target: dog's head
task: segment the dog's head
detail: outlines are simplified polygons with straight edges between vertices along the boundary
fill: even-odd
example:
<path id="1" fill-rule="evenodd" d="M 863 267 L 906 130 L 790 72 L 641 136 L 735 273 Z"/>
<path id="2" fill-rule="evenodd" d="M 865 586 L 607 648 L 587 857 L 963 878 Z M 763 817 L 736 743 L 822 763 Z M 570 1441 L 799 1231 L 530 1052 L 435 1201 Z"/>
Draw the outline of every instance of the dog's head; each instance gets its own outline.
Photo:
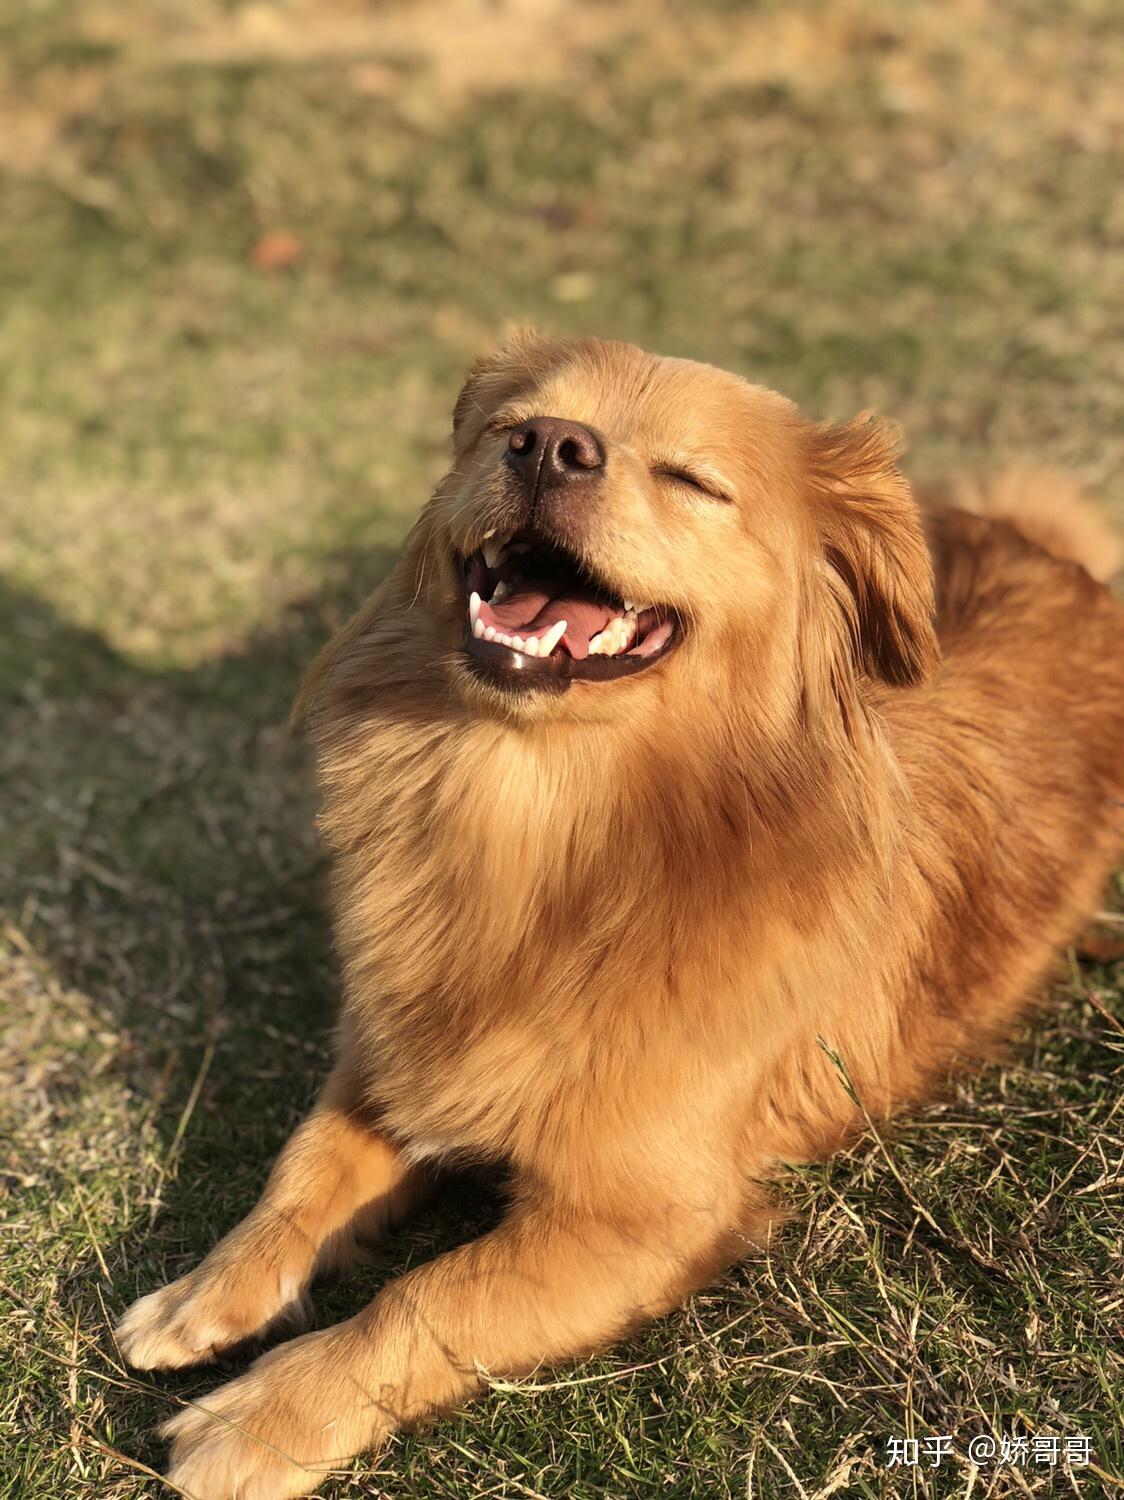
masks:
<path id="1" fill-rule="evenodd" d="M 645 706 L 655 713 L 740 703 L 778 723 L 800 713 L 824 714 L 832 701 L 852 715 L 864 679 L 916 684 L 934 659 L 931 573 L 918 515 L 883 431 L 866 421 L 835 427 L 811 424 L 783 397 L 710 366 L 653 356 L 629 345 L 592 340 L 554 342 L 524 335 L 474 366 L 454 410 L 455 463 L 423 513 L 398 580 L 379 605 L 382 616 L 424 618 L 425 627 L 393 631 L 399 649 L 414 640 L 418 669 L 450 674 L 469 710 L 515 718 L 597 721 Z"/>

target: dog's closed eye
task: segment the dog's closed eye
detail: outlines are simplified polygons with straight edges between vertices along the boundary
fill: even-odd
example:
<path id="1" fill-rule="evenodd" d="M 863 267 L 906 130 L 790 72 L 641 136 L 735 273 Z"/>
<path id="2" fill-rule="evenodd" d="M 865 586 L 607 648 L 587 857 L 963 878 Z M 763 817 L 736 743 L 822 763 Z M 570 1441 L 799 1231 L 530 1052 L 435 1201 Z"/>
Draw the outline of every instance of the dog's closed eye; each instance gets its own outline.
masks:
<path id="1" fill-rule="evenodd" d="M 678 465 L 665 464 L 655 466 L 653 472 L 657 477 L 693 490 L 713 500 L 725 503 L 732 503 L 732 497 L 728 494 L 712 479 L 702 477 L 688 469 Z"/>

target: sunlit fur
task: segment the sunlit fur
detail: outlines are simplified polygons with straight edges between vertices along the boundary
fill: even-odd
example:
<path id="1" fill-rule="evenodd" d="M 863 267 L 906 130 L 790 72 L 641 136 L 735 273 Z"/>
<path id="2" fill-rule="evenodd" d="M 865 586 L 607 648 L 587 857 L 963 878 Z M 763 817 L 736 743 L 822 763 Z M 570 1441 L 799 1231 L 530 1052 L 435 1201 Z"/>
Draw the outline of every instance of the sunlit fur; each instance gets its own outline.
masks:
<path id="1" fill-rule="evenodd" d="M 344 982 L 339 1064 L 325 1099 L 279 1164 L 259 1208 L 189 1279 L 137 1305 L 121 1327 L 124 1352 L 143 1364 L 181 1364 L 260 1331 L 339 1250 L 352 1214 L 371 1222 L 407 1205 L 443 1162 L 494 1160 L 512 1168 L 513 1204 L 500 1229 L 395 1281 L 351 1322 L 284 1347 L 174 1423 L 173 1479 L 204 1499 L 303 1494 L 323 1466 L 479 1389 L 479 1368 L 506 1375 L 583 1353 L 675 1303 L 765 1231 L 772 1214 L 767 1183 L 783 1162 L 818 1157 L 1004 1038 L 1058 951 L 1087 915 L 1124 839 L 1124 612 L 1082 566 L 1091 525 L 1072 496 L 1034 532 L 1071 561 L 1042 552 L 1006 521 L 919 509 L 878 424 L 813 425 L 785 399 L 715 369 L 598 341 L 558 344 L 527 336 L 477 365 L 456 407 L 454 465 L 421 515 L 398 569 L 313 667 L 300 704 L 318 753 Z M 621 594 L 673 608 L 685 625 L 680 648 L 635 678 L 515 695 L 474 676 L 462 651 L 465 605 L 456 561 L 515 515 L 503 429 L 536 413 L 588 422 L 604 436 L 609 460 L 594 503 L 552 513 L 562 541 Z M 973 488 L 972 508 L 1019 517 L 1018 488 Z M 693 468 L 730 498 L 710 498 L 656 473 L 662 464 Z M 1043 484 L 1023 481 L 1040 523 Z"/>

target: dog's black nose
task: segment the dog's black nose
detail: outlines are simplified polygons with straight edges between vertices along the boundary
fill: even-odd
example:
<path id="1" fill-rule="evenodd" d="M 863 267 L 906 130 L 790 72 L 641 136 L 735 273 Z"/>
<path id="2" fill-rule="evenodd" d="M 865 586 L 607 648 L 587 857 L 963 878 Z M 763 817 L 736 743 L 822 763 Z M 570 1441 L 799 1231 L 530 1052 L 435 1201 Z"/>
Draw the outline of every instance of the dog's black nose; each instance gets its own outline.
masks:
<path id="1" fill-rule="evenodd" d="M 605 453 L 600 438 L 592 429 L 580 423 L 553 417 L 535 417 L 521 423 L 509 433 L 508 460 L 533 495 L 539 488 L 598 475 L 605 465 Z"/>

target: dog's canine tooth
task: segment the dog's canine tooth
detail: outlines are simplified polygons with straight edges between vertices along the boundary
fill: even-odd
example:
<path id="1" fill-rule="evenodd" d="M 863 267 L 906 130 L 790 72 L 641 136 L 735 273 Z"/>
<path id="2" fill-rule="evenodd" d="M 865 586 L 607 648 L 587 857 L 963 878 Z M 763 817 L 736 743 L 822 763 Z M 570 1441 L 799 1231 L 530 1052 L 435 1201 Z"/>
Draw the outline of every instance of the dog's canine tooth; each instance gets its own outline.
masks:
<path id="1" fill-rule="evenodd" d="M 469 614 L 470 624 L 474 632 L 479 619 L 481 606 L 481 598 L 479 594 L 474 591 L 470 594 L 469 601 Z"/>
<path id="2" fill-rule="evenodd" d="M 564 619 L 554 624 L 539 640 L 539 656 L 549 656 L 558 644 L 567 629 L 567 623 Z"/>

